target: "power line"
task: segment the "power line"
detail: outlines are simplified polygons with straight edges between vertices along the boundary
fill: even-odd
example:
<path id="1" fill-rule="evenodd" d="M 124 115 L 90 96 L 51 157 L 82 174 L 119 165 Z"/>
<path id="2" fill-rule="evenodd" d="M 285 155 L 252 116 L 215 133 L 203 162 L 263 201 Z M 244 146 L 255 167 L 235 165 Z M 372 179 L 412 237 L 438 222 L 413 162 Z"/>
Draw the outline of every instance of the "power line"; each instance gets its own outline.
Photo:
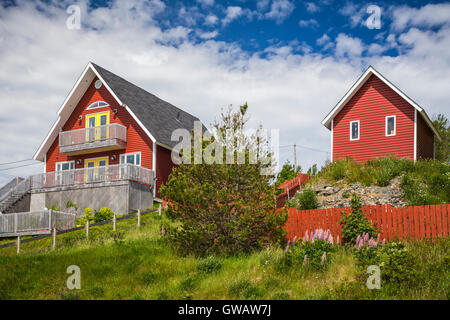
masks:
<path id="1" fill-rule="evenodd" d="M 328 151 L 317 149 L 305 146 L 304 146 L 297 144 L 293 144 L 291 145 L 287 145 L 281 146 L 278 148 L 293 147 L 299 147 L 305 149 L 307 149 L 313 151 L 319 152 L 328 153 Z"/>
<path id="2" fill-rule="evenodd" d="M 21 160 L 15 161 L 4 163 L 0 163 L 0 165 L 4 165 L 18 163 L 28 161 L 35 160 L 33 159 L 24 159 L 26 160 Z"/>
<path id="3" fill-rule="evenodd" d="M 36 165 L 39 164 L 43 164 L 41 163 L 32 163 L 34 164 L 29 164 L 18 166 L 12 167 L 1 169 L 0 170 L 1 171 L 5 171 L 14 169 L 28 166 Z"/>

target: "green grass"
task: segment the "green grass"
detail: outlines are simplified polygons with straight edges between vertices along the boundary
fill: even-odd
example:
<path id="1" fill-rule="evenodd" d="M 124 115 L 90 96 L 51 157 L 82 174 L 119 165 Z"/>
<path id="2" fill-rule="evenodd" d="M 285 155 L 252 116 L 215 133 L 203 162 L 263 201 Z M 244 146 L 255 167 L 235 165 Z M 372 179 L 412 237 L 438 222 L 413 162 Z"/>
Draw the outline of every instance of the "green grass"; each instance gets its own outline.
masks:
<path id="1" fill-rule="evenodd" d="M 22 244 L 22 254 L 17 256 L 15 247 L 0 249 L 0 299 L 73 299 L 76 293 L 80 299 L 305 299 L 449 299 L 448 243 L 413 243 L 409 245 L 420 258 L 421 266 L 428 276 L 419 286 L 382 286 L 382 290 L 370 290 L 365 287 L 367 276 L 356 265 L 353 255 L 349 249 L 340 246 L 332 257 L 328 268 L 323 271 L 306 270 L 300 264 L 281 271 L 277 267 L 284 252 L 279 248 L 270 248 L 252 254 L 222 257 L 197 258 L 192 256 L 182 257 L 175 253 L 160 235 L 160 226 L 165 217 L 153 213 L 142 216 L 142 227 L 136 228 L 136 218 L 118 221 L 118 230 L 114 234 L 111 224 L 92 228 L 90 239 L 86 240 L 84 230 L 58 235 L 56 251 L 51 251 L 51 238 L 44 239 Z M 66 270 L 69 265 L 78 265 L 81 270 L 81 289 L 70 291 L 66 288 L 67 275 Z M 117 238 L 119 230 L 121 235 Z"/>
<path id="2" fill-rule="evenodd" d="M 344 159 L 336 161 L 326 166 L 311 180 L 310 184 L 325 183 L 353 183 L 357 182 L 366 186 L 372 185 L 383 186 L 387 186 L 392 179 L 396 177 L 400 177 L 401 185 L 404 195 L 405 200 L 411 205 L 445 204 L 450 202 L 450 164 L 433 160 L 419 160 L 415 162 L 411 160 L 404 159 L 400 159 L 393 157 L 385 157 L 367 161 L 363 164 L 355 162 L 349 159 Z"/>

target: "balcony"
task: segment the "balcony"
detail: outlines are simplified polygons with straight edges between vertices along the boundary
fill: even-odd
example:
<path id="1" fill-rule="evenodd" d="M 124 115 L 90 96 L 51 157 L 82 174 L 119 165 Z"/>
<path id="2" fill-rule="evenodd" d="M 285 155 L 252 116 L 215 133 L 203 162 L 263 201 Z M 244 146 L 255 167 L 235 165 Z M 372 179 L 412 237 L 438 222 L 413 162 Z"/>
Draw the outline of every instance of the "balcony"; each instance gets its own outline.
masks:
<path id="1" fill-rule="evenodd" d="M 94 153 L 98 152 L 122 149 L 126 148 L 126 141 L 127 131 L 126 127 L 116 123 L 107 125 L 62 132 L 59 133 L 59 147 L 61 153 L 72 156 L 76 155 Z"/>
<path id="2" fill-rule="evenodd" d="M 119 181 L 133 181 L 153 187 L 154 183 L 154 171 L 149 169 L 134 165 L 128 164 L 121 164 L 119 165 L 114 165 L 98 167 L 94 167 L 52 172 L 31 176 L 31 190 L 35 191 L 52 188 L 69 187 L 93 187 Z"/>

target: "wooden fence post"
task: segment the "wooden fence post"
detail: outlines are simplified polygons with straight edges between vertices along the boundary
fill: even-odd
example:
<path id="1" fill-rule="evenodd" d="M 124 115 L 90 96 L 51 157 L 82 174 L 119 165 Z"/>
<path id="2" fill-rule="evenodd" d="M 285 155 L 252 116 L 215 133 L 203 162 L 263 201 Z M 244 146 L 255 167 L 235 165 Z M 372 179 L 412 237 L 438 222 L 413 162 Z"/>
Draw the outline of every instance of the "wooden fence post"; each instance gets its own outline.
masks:
<path id="1" fill-rule="evenodd" d="M 21 240 L 21 236 L 18 236 L 17 239 L 17 254 L 20 254 Z"/>
<path id="2" fill-rule="evenodd" d="M 113 231 L 116 231 L 116 214 L 114 214 L 113 217 Z"/>
<path id="3" fill-rule="evenodd" d="M 137 222 L 137 226 L 140 227 L 141 223 L 141 213 L 140 209 L 138 209 L 137 214 L 137 219 L 138 217 Z"/>
<path id="4" fill-rule="evenodd" d="M 161 216 L 162 212 L 162 206 L 160 203 L 158 210 L 159 216 Z"/>
<path id="5" fill-rule="evenodd" d="M 87 218 L 86 225 L 86 238 L 89 239 L 89 221 Z"/>
<path id="6" fill-rule="evenodd" d="M 53 239 L 52 250 L 55 250 L 56 246 L 56 228 L 53 228 Z"/>

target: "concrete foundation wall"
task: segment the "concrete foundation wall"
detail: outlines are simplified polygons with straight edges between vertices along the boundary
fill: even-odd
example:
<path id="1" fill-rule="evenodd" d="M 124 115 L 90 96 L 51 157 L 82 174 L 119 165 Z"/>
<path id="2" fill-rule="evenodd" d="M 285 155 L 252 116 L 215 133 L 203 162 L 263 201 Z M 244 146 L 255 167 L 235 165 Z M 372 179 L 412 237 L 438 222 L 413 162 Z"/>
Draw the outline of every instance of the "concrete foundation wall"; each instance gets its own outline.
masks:
<path id="1" fill-rule="evenodd" d="M 128 213 L 133 210 L 139 209 L 143 210 L 152 207 L 153 202 L 153 198 L 151 190 L 148 186 L 142 185 L 135 182 L 125 181 L 119 184 L 110 185 L 106 184 L 101 186 L 89 187 L 84 188 L 82 187 L 70 188 L 70 187 L 59 190 L 32 193 L 31 198 L 30 211 L 41 210 L 45 207 L 50 207 L 52 203 L 63 211 L 67 211 L 66 206 L 67 201 L 71 201 L 78 206 L 78 216 L 82 216 L 85 208 L 89 207 L 97 211 L 102 207 L 109 207 L 113 212 L 121 214 Z"/>

